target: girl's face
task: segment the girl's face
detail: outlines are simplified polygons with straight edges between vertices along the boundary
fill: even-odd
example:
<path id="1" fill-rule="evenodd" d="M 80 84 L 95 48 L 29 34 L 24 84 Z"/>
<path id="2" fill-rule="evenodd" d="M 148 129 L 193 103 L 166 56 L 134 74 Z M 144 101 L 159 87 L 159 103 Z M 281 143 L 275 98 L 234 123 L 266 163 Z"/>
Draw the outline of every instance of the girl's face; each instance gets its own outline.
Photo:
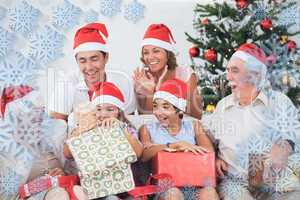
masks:
<path id="1" fill-rule="evenodd" d="M 96 112 L 96 116 L 97 118 L 100 122 L 104 120 L 104 119 L 111 118 L 118 118 L 119 114 L 119 108 L 117 106 L 107 103 L 102 103 L 104 104 L 97 105 Z"/>
<path id="2" fill-rule="evenodd" d="M 149 67 L 149 68 L 152 73 L 156 73 L 163 70 L 167 64 L 168 60 L 168 58 L 167 51 L 162 48 L 151 45 L 144 45 L 142 51 L 142 57 L 144 61 L 146 66 Z"/>
<path id="3" fill-rule="evenodd" d="M 174 107 L 174 106 L 167 101 L 160 99 L 155 99 L 153 103 L 153 112 L 156 117 L 162 126 L 167 127 L 172 124 L 177 123 L 179 119 L 179 116 Z"/>

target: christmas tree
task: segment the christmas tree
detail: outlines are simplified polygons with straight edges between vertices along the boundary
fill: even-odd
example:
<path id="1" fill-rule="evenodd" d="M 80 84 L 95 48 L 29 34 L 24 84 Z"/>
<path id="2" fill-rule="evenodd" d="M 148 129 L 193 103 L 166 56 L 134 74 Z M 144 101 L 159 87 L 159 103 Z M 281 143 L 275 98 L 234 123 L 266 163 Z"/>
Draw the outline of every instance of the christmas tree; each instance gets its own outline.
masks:
<path id="1" fill-rule="evenodd" d="M 198 35 L 193 36 L 186 32 L 189 41 L 194 45 L 188 50 L 192 59 L 192 67 L 197 72 L 199 79 L 199 84 L 204 101 L 204 105 L 207 111 L 211 111 L 219 100 L 231 92 L 226 80 L 225 69 L 227 63 L 230 57 L 241 44 L 248 42 L 254 43 L 263 48 L 268 57 L 268 78 L 273 89 L 282 91 L 289 96 L 296 106 L 300 106 L 300 74 L 299 51 L 296 42 L 289 37 L 299 35 L 300 31 L 298 31 L 300 18 L 300 10 L 297 6 L 296 2 L 272 0 L 236 0 L 219 3 L 215 1 L 211 4 L 203 5 L 197 4 L 194 11 L 195 12 L 194 27 Z"/>

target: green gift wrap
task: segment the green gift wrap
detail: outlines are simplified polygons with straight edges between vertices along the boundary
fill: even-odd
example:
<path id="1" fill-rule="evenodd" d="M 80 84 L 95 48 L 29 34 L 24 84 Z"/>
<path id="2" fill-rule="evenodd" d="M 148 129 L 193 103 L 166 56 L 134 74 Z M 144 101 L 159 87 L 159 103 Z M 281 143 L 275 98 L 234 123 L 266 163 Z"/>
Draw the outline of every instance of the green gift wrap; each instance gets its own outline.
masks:
<path id="1" fill-rule="evenodd" d="M 137 159 L 136 155 L 125 135 L 123 128 L 118 124 L 108 129 L 97 127 L 76 137 L 72 137 L 66 141 L 72 153 L 79 170 L 80 181 L 83 188 L 89 199 L 97 198 L 129 191 L 135 187 L 134 181 L 131 169 L 130 164 L 136 161 Z"/>

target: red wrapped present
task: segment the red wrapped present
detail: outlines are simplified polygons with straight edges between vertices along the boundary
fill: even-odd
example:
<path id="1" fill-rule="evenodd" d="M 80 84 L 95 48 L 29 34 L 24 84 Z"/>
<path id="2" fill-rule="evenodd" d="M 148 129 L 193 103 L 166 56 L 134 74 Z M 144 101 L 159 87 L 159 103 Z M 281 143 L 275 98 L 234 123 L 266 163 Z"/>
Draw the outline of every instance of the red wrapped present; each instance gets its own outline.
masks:
<path id="1" fill-rule="evenodd" d="M 47 190 L 53 187 L 64 187 L 68 192 L 70 196 L 70 199 L 74 200 L 78 200 L 77 199 L 73 193 L 72 189 L 74 185 L 78 185 L 79 183 L 79 177 L 74 175 L 68 176 L 57 176 L 53 177 L 48 175 L 46 175 L 35 179 L 28 183 L 23 185 L 19 188 L 19 194 L 21 199 L 24 199 L 32 195 L 42 191 Z"/>
<path id="2" fill-rule="evenodd" d="M 213 152 L 202 154 L 196 154 L 189 152 L 170 152 L 162 151 L 157 153 L 153 160 L 153 173 L 156 174 L 166 173 L 172 176 L 172 178 L 175 182 L 175 186 L 179 187 L 186 186 L 211 186 L 215 187 L 216 185 L 215 160 L 215 156 Z"/>

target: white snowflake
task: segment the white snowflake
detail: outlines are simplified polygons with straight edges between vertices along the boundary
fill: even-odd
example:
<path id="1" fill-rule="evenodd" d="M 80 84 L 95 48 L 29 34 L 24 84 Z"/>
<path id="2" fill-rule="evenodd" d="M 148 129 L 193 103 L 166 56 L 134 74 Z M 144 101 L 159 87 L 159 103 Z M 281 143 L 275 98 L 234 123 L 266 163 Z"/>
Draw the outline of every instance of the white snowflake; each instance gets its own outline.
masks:
<path id="1" fill-rule="evenodd" d="M 93 10 L 90 10 L 86 13 L 85 20 L 87 23 L 91 23 L 97 21 L 98 19 L 98 13 L 97 12 Z"/>
<path id="2" fill-rule="evenodd" d="M 59 29 L 66 30 L 68 30 L 72 28 L 76 25 L 78 24 L 81 13 L 82 12 L 80 8 L 77 7 L 72 4 L 67 0 L 64 0 L 64 1 L 63 5 L 56 7 L 53 12 L 53 17 L 52 24 Z"/>
<path id="3" fill-rule="evenodd" d="M 5 8 L 0 6 L 0 20 L 4 18 L 6 15 L 6 9 Z"/>
<path id="4" fill-rule="evenodd" d="M 261 20 L 267 17 L 268 15 L 268 13 L 270 9 L 268 5 L 269 4 L 267 4 L 263 2 L 259 3 L 258 3 L 256 8 L 254 8 L 253 17 L 257 20 Z"/>
<path id="5" fill-rule="evenodd" d="M 35 78 L 36 72 L 37 67 L 34 62 L 29 59 L 24 57 L 21 53 L 17 52 L 11 52 L 6 59 L 1 60 L 0 63 L 0 84 L 2 87 L 12 85 L 28 84 L 31 85 L 34 78 Z"/>
<path id="6" fill-rule="evenodd" d="M 13 35 L 6 30 L 0 27 L 0 59 L 2 59 L 11 49 L 13 41 Z"/>
<path id="7" fill-rule="evenodd" d="M 22 176 L 21 176 L 11 169 L 12 168 L 5 167 L 5 169 L 1 169 L 0 172 L 0 190 L 1 194 L 0 196 L 5 197 L 8 199 L 11 199 L 18 191 L 22 178 Z"/>
<path id="8" fill-rule="evenodd" d="M 30 49 L 29 56 L 42 66 L 44 66 L 50 62 L 55 60 L 63 56 L 63 48 L 65 39 L 63 35 L 59 34 L 59 33 L 48 26 L 45 26 L 43 30 L 37 33 L 36 33 L 29 38 L 30 44 Z"/>
<path id="9" fill-rule="evenodd" d="M 187 200 L 195 200 L 199 198 L 197 198 L 198 196 L 198 189 L 195 187 L 182 187 L 181 190 L 184 196 L 184 199 Z"/>
<path id="10" fill-rule="evenodd" d="M 121 10 L 122 0 L 100 0 L 100 12 L 103 16 L 110 17 L 110 18 L 116 15 L 117 13 L 121 12 Z"/>
<path id="11" fill-rule="evenodd" d="M 267 125 L 269 126 L 268 127 L 265 132 L 265 137 L 267 137 L 274 142 L 280 138 L 285 139 L 289 139 L 293 141 L 295 141 L 300 138 L 299 137 L 300 127 L 300 123 L 298 120 L 298 111 L 295 107 L 287 97 L 282 95 L 276 95 L 277 92 L 272 92 L 270 98 L 271 98 L 271 102 L 270 106 L 273 108 L 268 111 L 270 112 L 266 112 L 266 116 L 268 120 Z"/>
<path id="12" fill-rule="evenodd" d="M 10 8 L 8 11 L 9 15 L 9 27 L 14 31 L 18 33 L 21 33 L 23 36 L 27 36 L 33 29 L 37 24 L 38 19 L 40 15 L 40 11 L 30 5 L 25 1 L 21 1 L 21 2 L 17 4 L 14 8 Z"/>
<path id="13" fill-rule="evenodd" d="M 137 1 L 138 0 L 132 0 L 134 1 L 128 4 L 124 7 L 124 15 L 125 19 L 126 19 L 133 22 L 134 23 L 136 23 L 143 18 L 144 18 L 144 14 L 145 6 Z"/>
<path id="14" fill-rule="evenodd" d="M 32 155 L 26 147 L 16 142 L 11 133 L 12 130 L 9 124 L 3 121 L 1 123 L 0 121 L 0 125 L 2 132 L 0 136 L 0 152 L 11 158 L 15 160 L 17 160 L 27 169 L 31 167 L 31 161 L 33 160 L 33 156 Z"/>
<path id="15" fill-rule="evenodd" d="M 297 24 L 299 28 L 300 26 L 300 6 L 299 8 L 296 4 L 295 6 L 282 10 L 280 14 L 279 15 L 278 22 L 277 20 L 278 25 L 288 26 L 293 24 Z"/>

